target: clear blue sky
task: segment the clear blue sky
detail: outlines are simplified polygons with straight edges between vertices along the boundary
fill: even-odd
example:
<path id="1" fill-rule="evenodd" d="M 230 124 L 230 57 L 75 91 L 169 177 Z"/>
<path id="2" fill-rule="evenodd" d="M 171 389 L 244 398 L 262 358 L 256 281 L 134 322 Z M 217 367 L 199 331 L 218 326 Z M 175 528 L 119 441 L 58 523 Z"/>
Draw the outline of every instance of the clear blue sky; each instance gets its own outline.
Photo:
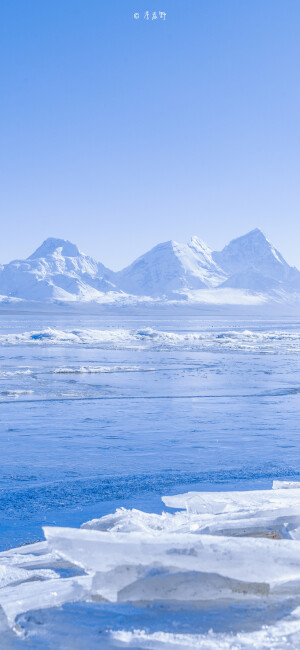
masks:
<path id="1" fill-rule="evenodd" d="M 0 262 L 27 256 L 48 236 L 68 238 L 85 251 L 117 270 L 157 243 L 171 238 L 185 242 L 195 233 L 214 248 L 220 248 L 230 239 L 260 226 L 291 263 L 300 265 L 300 1 L 294 0 L 0 0 L 0 180 L 0 211 L 1 217 Z M 133 12 L 167 11 L 166 21 L 133 20 Z"/>

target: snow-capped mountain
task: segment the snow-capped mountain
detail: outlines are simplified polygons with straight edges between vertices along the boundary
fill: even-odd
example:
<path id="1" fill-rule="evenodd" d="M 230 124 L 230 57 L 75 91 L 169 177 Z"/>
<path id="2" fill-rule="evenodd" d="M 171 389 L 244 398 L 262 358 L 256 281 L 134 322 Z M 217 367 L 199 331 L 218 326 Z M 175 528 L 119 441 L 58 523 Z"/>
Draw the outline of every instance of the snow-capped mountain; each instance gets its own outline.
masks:
<path id="1" fill-rule="evenodd" d="M 213 252 L 212 256 L 214 260 L 223 270 L 228 276 L 222 285 L 223 287 L 242 288 L 257 291 L 267 292 L 277 290 L 291 291 L 300 289 L 300 272 L 295 267 L 291 267 L 282 256 L 279 251 L 275 249 L 259 228 L 253 230 L 245 235 L 233 240 L 220 252 Z"/>
<path id="2" fill-rule="evenodd" d="M 115 287 L 110 280 L 112 272 L 104 266 L 78 250 L 71 242 L 59 239 L 49 238 L 31 255 L 25 260 L 15 260 L 3 266 L 0 276 L 0 294 L 10 297 L 39 301 L 50 300 L 95 300 L 103 292 L 114 291 Z"/>
<path id="3" fill-rule="evenodd" d="M 76 245 L 66 240 L 49 238 L 31 255 L 25 260 L 15 260 L 0 268 L 0 301 L 13 301 L 21 299 L 27 301 L 77 301 L 110 303 L 121 302 L 126 304 L 148 300 L 184 300 L 192 303 L 229 304 L 257 304 L 262 302 L 287 300 L 293 295 L 300 302 L 300 273 L 297 268 L 290 266 L 258 228 L 232 241 L 221 251 L 213 253 L 203 241 L 194 236 L 187 245 L 171 241 L 159 244 L 121 271 L 114 272 L 79 250 Z"/>
<path id="4" fill-rule="evenodd" d="M 219 286 L 227 277 L 212 258 L 211 250 L 198 237 L 192 237 L 190 244 L 180 244 L 174 241 L 170 241 L 159 244 L 136 260 L 129 266 L 115 275 L 115 280 L 118 287 L 131 294 L 155 297 L 171 297 L 176 298 L 176 292 L 185 289 L 199 289 Z"/>

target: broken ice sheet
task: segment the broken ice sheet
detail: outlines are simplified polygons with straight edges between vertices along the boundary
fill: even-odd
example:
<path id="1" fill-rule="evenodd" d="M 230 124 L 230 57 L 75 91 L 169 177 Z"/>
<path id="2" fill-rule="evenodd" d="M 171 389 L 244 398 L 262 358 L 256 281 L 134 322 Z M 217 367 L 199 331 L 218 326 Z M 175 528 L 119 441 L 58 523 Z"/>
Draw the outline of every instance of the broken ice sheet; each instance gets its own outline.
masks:
<path id="1" fill-rule="evenodd" d="M 0 577 L 3 581 L 0 591 L 0 603 L 10 625 L 17 630 L 20 621 L 23 632 L 29 624 L 34 627 L 34 619 L 24 615 L 32 610 L 49 612 L 43 620 L 50 621 L 59 607 L 72 603 L 92 603 L 103 612 L 110 607 L 110 615 L 114 621 L 114 607 L 126 606 L 144 607 L 151 602 L 151 612 L 157 602 L 168 608 L 170 620 L 179 622 L 174 607 L 185 611 L 184 621 L 191 620 L 193 608 L 204 612 L 211 602 L 211 619 L 221 606 L 226 613 L 227 621 L 223 635 L 195 634 L 174 634 L 163 626 L 160 608 L 155 609 L 155 631 L 115 631 L 111 647 L 118 647 L 122 644 L 144 648 L 175 647 L 218 647 L 235 648 L 252 647 L 256 637 L 241 632 L 241 622 L 235 635 L 229 637 L 233 609 L 243 602 L 243 610 L 250 620 L 253 616 L 255 602 L 260 612 L 260 631 L 256 630 L 257 638 L 267 638 L 261 626 L 282 618 L 283 627 L 270 626 L 268 639 L 277 639 L 274 647 L 282 649 L 281 635 L 293 627 L 291 613 L 300 603 L 300 485 L 276 481 L 272 489 L 253 492 L 191 493 L 162 498 L 166 505 L 181 509 L 172 513 L 155 514 L 121 508 L 112 514 L 83 524 L 81 529 L 45 527 L 45 542 L 0 553 Z M 72 577 L 59 577 L 62 566 L 73 572 Z M 294 644 L 298 630 L 292 633 Z"/>
<path id="2" fill-rule="evenodd" d="M 119 508 L 112 514 L 106 515 L 99 519 L 95 519 L 82 524 L 81 529 L 114 532 L 146 532 L 155 535 L 164 533 L 181 533 L 208 534 L 230 536 L 241 536 L 268 537 L 272 539 L 286 538 L 291 539 L 297 539 L 296 531 L 300 528 L 300 515 L 288 514 L 286 510 L 278 516 L 270 515 L 247 517 L 247 512 L 229 517 L 225 512 L 218 515 L 208 513 L 200 514 L 183 511 L 172 513 L 163 512 L 161 515 L 143 512 L 135 509 L 128 510 L 124 508 Z"/>
<path id="3" fill-rule="evenodd" d="M 300 489 L 300 482 L 290 481 L 286 481 L 274 480 L 273 483 L 272 488 L 273 490 L 284 489 Z"/>
<path id="4" fill-rule="evenodd" d="M 14 625 L 15 619 L 18 614 L 28 611 L 59 606 L 65 602 L 71 601 L 82 600 L 89 595 L 92 580 L 90 576 L 82 576 L 84 577 L 61 579 L 57 578 L 41 582 L 27 582 L 14 587 L 12 586 L 0 590 L 0 604 L 6 615 L 9 625 Z"/>
<path id="5" fill-rule="evenodd" d="M 300 525 L 300 483 L 273 481 L 273 490 L 264 490 L 241 492 L 190 492 L 185 494 L 162 497 L 163 502 L 170 508 L 182 509 L 172 514 L 164 512 L 160 515 L 151 513 L 145 513 L 135 509 L 129 510 L 118 508 L 115 513 L 85 523 L 80 528 L 116 532 L 143 532 L 162 534 L 162 532 L 182 533 L 189 532 L 200 534 L 208 534 L 230 536 L 239 536 L 268 537 L 274 539 L 298 539 L 298 532 Z"/>
<path id="6" fill-rule="evenodd" d="M 57 577 L 54 571 L 47 569 L 33 570 L 29 571 L 18 567 L 8 565 L 6 566 L 0 566 L 0 589 L 12 584 L 17 584 L 29 581 L 51 579 L 49 578 Z M 0 594 L 2 593 L 0 590 Z"/>
<path id="7" fill-rule="evenodd" d="M 300 579 L 300 542 L 289 540 L 274 541 L 266 539 L 240 538 L 205 535 L 181 534 L 172 535 L 168 533 L 158 536 L 141 533 L 110 533 L 92 530 L 49 527 L 45 527 L 44 531 L 50 547 L 70 562 L 77 564 L 87 572 L 107 572 L 122 566 L 171 567 L 181 571 L 198 571 L 206 573 L 215 573 L 239 580 L 274 583 L 294 579 Z"/>
<path id="8" fill-rule="evenodd" d="M 293 483 L 287 490 L 285 482 L 274 482 L 272 490 L 264 490 L 237 492 L 190 492 L 183 494 L 162 497 L 163 502 L 170 508 L 183 508 L 194 521 L 198 521 L 198 532 L 212 534 L 218 534 L 234 536 L 254 536 L 268 537 L 276 539 L 285 538 L 295 539 L 299 537 L 293 532 L 300 527 L 300 496 L 299 483 Z"/>
<path id="9" fill-rule="evenodd" d="M 165 505 L 171 508 L 180 508 L 186 510 L 190 513 L 219 515 L 225 513 L 229 518 L 249 517 L 278 516 L 281 514 L 288 516 L 299 515 L 300 493 L 299 488 L 294 487 L 288 490 L 282 489 L 249 491 L 213 492 L 192 492 L 171 496 L 163 496 L 162 499 Z"/>

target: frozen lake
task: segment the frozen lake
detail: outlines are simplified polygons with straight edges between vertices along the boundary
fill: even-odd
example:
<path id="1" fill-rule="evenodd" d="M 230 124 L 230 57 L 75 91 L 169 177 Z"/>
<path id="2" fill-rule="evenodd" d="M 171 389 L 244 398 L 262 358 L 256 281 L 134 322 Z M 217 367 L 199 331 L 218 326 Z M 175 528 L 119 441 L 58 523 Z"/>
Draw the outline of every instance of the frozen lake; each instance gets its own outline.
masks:
<path id="1" fill-rule="evenodd" d="M 184 489 L 218 490 L 225 489 L 252 489 L 269 487 L 272 478 L 296 478 L 300 476 L 299 461 L 300 323 L 294 322 L 181 319 L 134 320 L 121 315 L 106 320 L 102 317 L 42 315 L 28 315 L 16 312 L 1 316 L 0 344 L 1 474 L 0 506 L 1 510 L 1 549 L 42 538 L 41 526 L 45 524 L 80 525 L 83 521 L 110 512 L 120 505 L 133 506 L 156 512 L 162 512 L 161 494 L 178 492 Z"/>
<path id="2" fill-rule="evenodd" d="M 1 370 L 0 375 L 1 446 L 0 470 L 1 550 L 43 539 L 42 525 L 79 527 L 85 521 L 111 513 L 118 507 L 137 508 L 151 513 L 172 512 L 161 502 L 161 496 L 192 490 L 205 491 L 252 490 L 270 488 L 274 479 L 300 480 L 299 459 L 300 323 L 292 321 L 229 320 L 161 317 L 156 319 L 130 318 L 123 314 L 109 318 L 50 314 L 30 315 L 16 311 L 1 316 L 0 343 Z M 279 649 L 289 615 L 300 603 L 298 597 L 279 596 L 272 599 L 226 600 L 212 598 L 195 606 L 190 603 L 168 606 L 154 603 L 149 607 L 120 602 L 104 604 L 87 599 L 77 603 L 67 602 L 61 607 L 38 609 L 40 597 L 34 596 L 29 608 L 22 605 L 14 633 L 8 627 L 1 609 L 0 626 L 5 648 L 73 648 L 84 649 L 125 647 L 156 648 L 186 647 L 219 648 L 222 638 L 227 648 L 271 647 L 263 644 L 262 624 L 268 624 Z M 49 578 L 53 567 L 60 578 L 90 579 L 73 569 L 63 568 L 54 557 L 50 565 L 34 556 L 27 566 L 43 566 Z M 15 556 L 2 555 L 0 565 L 4 582 L 13 583 Z M 15 591 L 0 590 L 3 608 L 17 607 Z M 21 590 L 44 589 L 41 581 L 16 588 Z M 230 633 L 241 633 L 241 645 L 231 645 Z M 300 624 L 298 614 L 291 628 L 297 635 Z M 17 571 L 25 571 L 21 555 Z M 296 636 L 287 647 L 294 647 Z"/>

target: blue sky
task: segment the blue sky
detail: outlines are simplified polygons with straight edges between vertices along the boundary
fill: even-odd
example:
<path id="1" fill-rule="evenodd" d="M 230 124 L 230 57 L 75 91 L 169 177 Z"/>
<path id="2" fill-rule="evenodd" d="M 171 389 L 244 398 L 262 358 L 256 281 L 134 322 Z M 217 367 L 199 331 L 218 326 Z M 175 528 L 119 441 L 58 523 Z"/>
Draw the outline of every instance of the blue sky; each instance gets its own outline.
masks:
<path id="1" fill-rule="evenodd" d="M 299 37 L 300 5 L 298 0 L 134 0 L 0 0 L 0 175 L 1 179 L 0 208 L 2 231 L 0 243 L 0 262 L 27 256 L 48 236 L 68 238 L 78 244 L 81 249 L 115 269 L 120 268 L 160 241 L 171 239 L 187 241 L 191 235 L 196 234 L 217 250 L 231 239 L 259 225 L 292 264 L 300 265 L 300 141 L 300 41 Z M 142 17 L 146 10 L 167 12 L 166 20 L 147 21 Z M 133 12 L 141 12 L 141 20 L 134 20 Z"/>

